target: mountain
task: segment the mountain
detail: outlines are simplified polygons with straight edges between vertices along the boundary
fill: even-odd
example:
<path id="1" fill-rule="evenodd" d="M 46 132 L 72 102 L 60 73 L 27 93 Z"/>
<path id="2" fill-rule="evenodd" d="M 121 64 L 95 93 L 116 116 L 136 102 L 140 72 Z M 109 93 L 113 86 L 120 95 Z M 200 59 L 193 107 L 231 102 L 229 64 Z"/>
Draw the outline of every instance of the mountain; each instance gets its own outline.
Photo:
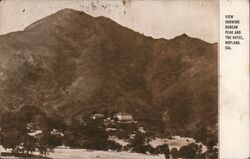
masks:
<path id="1" fill-rule="evenodd" d="M 49 116 L 55 113 L 65 117 L 75 117 L 88 118 L 94 112 L 106 113 L 117 112 L 131 112 L 136 120 L 145 122 L 156 123 L 163 121 L 167 129 L 172 132 L 186 130 L 191 132 L 202 126 L 215 130 L 217 119 L 217 74 L 217 44 L 211 44 L 196 38 L 192 38 L 185 34 L 169 40 L 163 39 L 155 39 L 144 36 L 105 17 L 92 17 L 82 12 L 69 9 L 64 9 L 40 20 L 32 24 L 22 31 L 6 34 L 0 36 L 0 103 L 1 113 L 9 111 L 16 111 L 26 105 L 38 107 L 45 111 Z"/>

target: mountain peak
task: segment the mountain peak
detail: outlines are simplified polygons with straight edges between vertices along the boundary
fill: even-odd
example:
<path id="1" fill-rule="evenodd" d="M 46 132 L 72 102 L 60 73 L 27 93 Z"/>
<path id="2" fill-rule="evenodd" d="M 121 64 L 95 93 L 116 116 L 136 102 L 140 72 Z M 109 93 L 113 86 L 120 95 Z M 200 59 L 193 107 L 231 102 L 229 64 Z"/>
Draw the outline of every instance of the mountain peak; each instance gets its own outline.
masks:
<path id="1" fill-rule="evenodd" d="M 188 38 L 189 36 L 185 33 L 182 34 L 176 37 L 177 38 Z"/>
<path id="2" fill-rule="evenodd" d="M 63 13 L 69 13 L 76 12 L 80 12 L 80 11 L 69 8 L 65 8 L 65 9 L 60 10 L 56 13 L 62 12 Z"/>
<path id="3" fill-rule="evenodd" d="M 176 40 L 180 40 L 191 39 L 193 38 L 190 37 L 185 33 L 182 34 L 177 36 L 172 39 Z"/>
<path id="4" fill-rule="evenodd" d="M 146 123 L 150 126 L 163 117 L 168 119 L 165 124 L 172 129 L 178 131 L 186 127 L 195 132 L 200 128 L 200 123 L 205 127 L 216 123 L 217 105 L 217 47 L 211 45 L 195 38 L 190 38 L 187 34 L 183 34 L 171 40 L 158 40 L 146 37 L 136 32 L 122 26 L 108 18 L 103 17 L 95 18 L 82 12 L 71 9 L 63 9 L 30 25 L 25 31 L 0 36 L 1 40 L 0 55 L 0 67 L 4 80 L 0 80 L 0 112 L 15 111 L 27 104 L 39 107 L 49 114 L 55 113 L 69 118 L 74 117 L 89 118 L 93 111 L 104 114 L 107 110 L 110 112 L 114 111 L 118 112 L 123 111 L 129 112 L 138 120 Z M 201 119 L 210 119 L 214 119 L 208 122 Z M 204 113 L 209 109 L 211 113 Z M 170 112 L 165 115 L 161 112 Z M 204 88 L 204 83 L 209 86 Z M 148 120 L 149 115 L 153 118 Z"/>
<path id="5" fill-rule="evenodd" d="M 24 29 L 26 30 L 30 30 L 39 26 L 42 24 L 48 25 L 52 24 L 52 25 L 56 24 L 57 25 L 61 24 L 64 25 L 67 23 L 73 24 L 81 19 L 81 22 L 83 18 L 84 20 L 93 18 L 93 17 L 81 11 L 79 11 L 72 9 L 67 8 L 60 10 L 51 15 L 48 16 L 38 21 L 33 23 L 26 28 Z"/>
<path id="6" fill-rule="evenodd" d="M 188 35 L 184 33 L 180 36 L 183 37 L 188 37 Z"/>
<path id="7" fill-rule="evenodd" d="M 53 14 L 56 15 L 62 16 L 65 15 L 72 15 L 70 16 L 75 15 L 79 15 L 84 16 L 91 17 L 91 16 L 82 11 L 80 11 L 68 8 L 67 8 L 60 10 Z"/>

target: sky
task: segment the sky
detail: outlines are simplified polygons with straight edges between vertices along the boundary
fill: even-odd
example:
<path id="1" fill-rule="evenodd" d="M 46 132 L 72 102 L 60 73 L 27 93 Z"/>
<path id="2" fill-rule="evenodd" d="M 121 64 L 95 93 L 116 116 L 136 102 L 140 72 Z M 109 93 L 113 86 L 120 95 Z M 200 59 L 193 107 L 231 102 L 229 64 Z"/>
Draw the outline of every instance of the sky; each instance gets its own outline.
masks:
<path id="1" fill-rule="evenodd" d="M 106 16 L 120 24 L 148 36 L 152 36 L 154 38 L 160 38 L 171 39 L 184 33 L 192 37 L 196 37 L 211 43 L 218 42 L 219 11 L 218 13 L 219 1 L 217 0 L 1 0 L 0 5 L 0 35 L 15 31 L 19 31 L 30 25 L 32 23 L 40 19 L 65 8 L 69 8 L 82 11 L 95 17 L 98 16 Z"/>

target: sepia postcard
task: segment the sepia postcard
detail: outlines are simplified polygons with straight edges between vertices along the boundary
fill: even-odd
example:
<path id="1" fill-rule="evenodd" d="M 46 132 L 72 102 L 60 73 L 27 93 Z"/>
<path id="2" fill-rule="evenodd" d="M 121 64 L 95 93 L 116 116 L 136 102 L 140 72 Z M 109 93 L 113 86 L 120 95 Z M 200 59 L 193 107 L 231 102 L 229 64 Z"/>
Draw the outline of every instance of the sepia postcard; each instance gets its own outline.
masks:
<path id="1" fill-rule="evenodd" d="M 249 88 L 249 0 L 0 0 L 0 159 L 175 159 L 179 158 L 202 159 L 246 159 L 250 157 Z"/>

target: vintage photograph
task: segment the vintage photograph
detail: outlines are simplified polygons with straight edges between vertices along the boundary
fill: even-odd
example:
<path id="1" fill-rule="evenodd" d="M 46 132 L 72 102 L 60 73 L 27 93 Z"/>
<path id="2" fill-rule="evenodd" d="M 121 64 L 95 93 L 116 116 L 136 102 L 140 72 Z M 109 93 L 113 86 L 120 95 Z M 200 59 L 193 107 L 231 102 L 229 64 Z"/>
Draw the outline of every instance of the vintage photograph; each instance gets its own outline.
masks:
<path id="1" fill-rule="evenodd" d="M 23 0 L 0 0 L 0 155 L 0 159 L 22 159 L 26 158 L 39 159 L 164 159 L 170 158 L 213 159 L 218 158 L 218 64 L 219 4 L 218 0 L 116 0 Z"/>

